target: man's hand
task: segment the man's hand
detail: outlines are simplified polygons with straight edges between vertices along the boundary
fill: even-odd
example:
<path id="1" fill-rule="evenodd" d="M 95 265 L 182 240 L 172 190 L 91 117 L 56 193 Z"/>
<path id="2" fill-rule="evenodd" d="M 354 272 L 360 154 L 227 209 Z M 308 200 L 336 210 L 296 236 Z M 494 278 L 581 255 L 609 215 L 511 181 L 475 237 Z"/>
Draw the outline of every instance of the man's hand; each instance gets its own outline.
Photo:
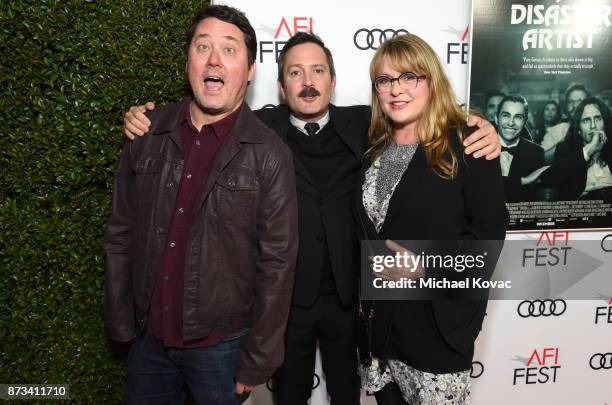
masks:
<path id="1" fill-rule="evenodd" d="M 248 392 L 252 392 L 255 386 L 250 385 L 246 385 L 239 382 L 236 382 L 235 391 L 237 395 L 241 395 L 244 393 Z"/>
<path id="2" fill-rule="evenodd" d="M 544 171 L 551 167 L 549 166 L 544 166 L 532 172 L 528 175 L 524 177 L 521 177 L 521 185 L 528 185 L 534 183 Z"/>
<path id="3" fill-rule="evenodd" d="M 463 145 L 464 145 L 466 154 L 473 154 L 474 158 L 485 156 L 488 161 L 498 157 L 501 152 L 501 146 L 498 135 L 494 127 L 486 120 L 479 117 L 470 115 L 468 121 L 468 126 L 477 126 L 480 128 L 477 130 L 464 140 Z"/>
<path id="4" fill-rule="evenodd" d="M 591 132 L 592 138 L 583 148 L 584 154 L 586 155 L 585 158 L 588 157 L 587 162 L 596 154 L 600 153 L 607 139 L 605 133 L 600 130 L 595 130 Z"/>
<path id="5" fill-rule="evenodd" d="M 144 135 L 149 129 L 151 122 L 144 113 L 149 110 L 153 110 L 155 106 L 153 102 L 147 102 L 145 105 L 133 106 L 125 113 L 124 122 L 124 132 L 127 138 L 133 141 L 138 136 Z"/>

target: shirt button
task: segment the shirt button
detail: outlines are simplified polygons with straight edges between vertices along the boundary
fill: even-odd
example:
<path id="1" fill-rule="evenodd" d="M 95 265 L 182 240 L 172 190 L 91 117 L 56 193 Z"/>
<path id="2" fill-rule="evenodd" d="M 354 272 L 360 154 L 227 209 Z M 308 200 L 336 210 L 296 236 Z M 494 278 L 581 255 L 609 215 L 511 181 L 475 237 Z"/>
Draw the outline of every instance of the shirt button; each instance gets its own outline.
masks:
<path id="1" fill-rule="evenodd" d="M 181 206 L 178 210 L 178 213 L 183 214 L 184 212 L 184 210 Z"/>
<path id="2" fill-rule="evenodd" d="M 173 248 L 174 247 L 176 246 L 175 242 L 172 242 L 168 245 Z"/>
<path id="3" fill-rule="evenodd" d="M 162 234 L 163 232 L 163 228 L 161 227 L 157 227 L 156 232 L 156 234 Z"/>
<path id="4" fill-rule="evenodd" d="M 164 280 L 167 281 L 169 280 L 169 277 L 168 276 L 164 276 Z"/>
<path id="5" fill-rule="evenodd" d="M 168 306 L 164 306 L 164 311 L 168 311 Z"/>
<path id="6" fill-rule="evenodd" d="M 169 182 L 164 186 L 167 188 L 171 188 L 175 185 L 174 184 L 173 182 Z"/>
<path id="7" fill-rule="evenodd" d="M 196 140 L 195 143 L 197 146 L 200 146 L 201 143 L 200 140 Z"/>
<path id="8" fill-rule="evenodd" d="M 186 178 L 189 179 L 191 179 L 192 175 L 193 174 L 188 173 L 190 174 L 187 174 Z"/>

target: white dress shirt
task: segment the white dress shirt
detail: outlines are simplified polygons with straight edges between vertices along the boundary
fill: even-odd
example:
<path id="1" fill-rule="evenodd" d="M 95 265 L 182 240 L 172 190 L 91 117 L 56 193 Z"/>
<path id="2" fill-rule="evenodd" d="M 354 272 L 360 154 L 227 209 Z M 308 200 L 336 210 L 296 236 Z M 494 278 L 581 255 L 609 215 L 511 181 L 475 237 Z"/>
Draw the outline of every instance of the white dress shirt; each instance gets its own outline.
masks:
<path id="1" fill-rule="evenodd" d="M 502 176 L 507 177 L 513 160 L 513 155 L 506 151 L 502 151 L 500 155 L 500 161 Z M 500 142 L 502 146 L 507 147 L 512 147 L 517 146 L 520 141 L 520 138 L 517 139 L 517 141 L 511 144 L 506 144 L 502 138 L 500 138 Z"/>
<path id="2" fill-rule="evenodd" d="M 304 121 L 296 117 L 292 114 L 290 114 L 290 123 L 303 133 L 307 135 L 308 134 L 305 128 L 307 121 Z M 330 121 L 329 109 L 322 118 L 315 122 L 319 124 L 319 128 L 315 134 L 322 130 L 326 124 Z"/>

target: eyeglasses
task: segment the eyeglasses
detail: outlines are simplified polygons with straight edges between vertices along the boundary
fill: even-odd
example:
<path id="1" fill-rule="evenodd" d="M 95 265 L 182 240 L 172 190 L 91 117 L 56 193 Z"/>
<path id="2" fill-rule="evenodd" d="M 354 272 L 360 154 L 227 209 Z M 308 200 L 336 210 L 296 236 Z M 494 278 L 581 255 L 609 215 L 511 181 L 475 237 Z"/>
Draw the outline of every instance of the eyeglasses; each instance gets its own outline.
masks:
<path id="1" fill-rule="evenodd" d="M 393 82 L 397 81 L 401 89 L 406 90 L 410 90 L 416 88 L 420 80 L 423 80 L 427 77 L 424 75 L 418 75 L 412 72 L 404 72 L 398 78 L 393 78 L 386 76 L 379 76 L 375 79 L 373 84 L 375 88 L 378 93 L 385 93 L 390 92 L 392 88 Z"/>

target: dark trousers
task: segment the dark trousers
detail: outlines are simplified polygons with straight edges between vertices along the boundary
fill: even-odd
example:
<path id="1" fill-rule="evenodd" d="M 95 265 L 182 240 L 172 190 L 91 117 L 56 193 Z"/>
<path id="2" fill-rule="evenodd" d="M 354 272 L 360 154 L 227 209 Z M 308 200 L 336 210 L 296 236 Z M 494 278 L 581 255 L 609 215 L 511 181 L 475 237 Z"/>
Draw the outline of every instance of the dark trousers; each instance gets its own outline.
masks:
<path id="1" fill-rule="evenodd" d="M 398 386 L 395 382 L 391 382 L 386 385 L 383 389 L 375 393 L 375 398 L 378 405 L 410 405 L 404 400 L 400 390 Z"/>
<path id="2" fill-rule="evenodd" d="M 212 347 L 188 349 L 178 349 L 165 347 L 161 341 L 146 332 L 132 343 L 128 356 L 128 376 L 126 392 L 126 403 L 130 405 L 184 404 L 188 390 L 195 405 L 238 405 L 247 399 L 248 395 L 236 396 L 234 378 L 239 350 L 240 338 L 228 339 Z"/>
<path id="3" fill-rule="evenodd" d="M 359 404 L 359 381 L 356 369 L 355 319 L 356 315 L 355 308 L 347 308 L 342 305 L 335 294 L 319 296 L 312 308 L 291 307 L 285 338 L 285 355 L 283 364 L 274 376 L 274 390 L 278 405 L 301 405 L 306 404 L 316 383 L 314 375 L 317 341 L 321 352 L 321 361 L 331 405 L 350 405 Z"/>

